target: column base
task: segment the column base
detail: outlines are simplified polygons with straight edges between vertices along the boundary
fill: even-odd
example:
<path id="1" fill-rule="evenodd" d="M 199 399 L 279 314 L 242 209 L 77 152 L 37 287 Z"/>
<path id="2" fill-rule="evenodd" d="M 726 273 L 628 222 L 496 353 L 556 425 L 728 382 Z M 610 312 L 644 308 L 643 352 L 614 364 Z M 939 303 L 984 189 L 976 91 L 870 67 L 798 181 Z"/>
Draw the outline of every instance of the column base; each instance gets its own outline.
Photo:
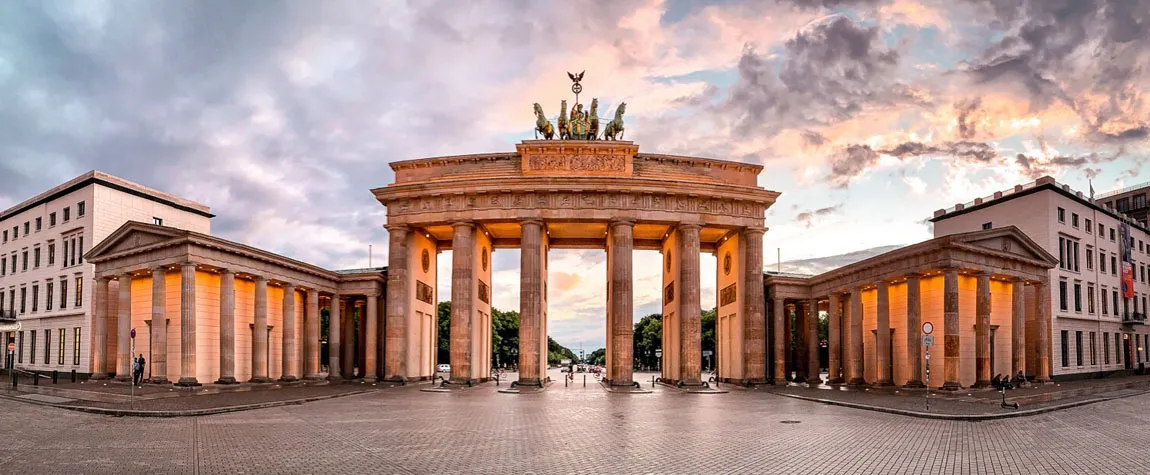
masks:
<path id="1" fill-rule="evenodd" d="M 990 381 L 984 380 L 979 380 L 975 382 L 975 384 L 971 387 L 977 389 L 981 389 L 986 388 L 991 386 Z"/>
<path id="2" fill-rule="evenodd" d="M 459 386 L 463 386 L 472 387 L 479 383 L 479 381 L 475 379 L 458 379 L 452 378 L 452 379 L 444 381 L 442 385 L 449 386 L 447 385 Z"/>
<path id="3" fill-rule="evenodd" d="M 150 383 L 155 384 L 169 384 L 170 382 L 166 377 L 160 376 L 155 376 L 149 380 Z"/>
<path id="4" fill-rule="evenodd" d="M 311 374 L 313 375 L 308 375 L 303 379 L 310 380 L 321 380 L 325 379 L 325 376 L 321 374 Z"/>
<path id="5" fill-rule="evenodd" d="M 815 386 L 822 384 L 823 381 L 818 377 L 817 376 L 812 378 L 808 378 L 806 382 L 808 385 Z"/>
<path id="6" fill-rule="evenodd" d="M 962 389 L 962 387 L 959 383 L 955 382 L 945 382 L 941 388 L 941 390 L 946 391 L 957 391 Z"/>
<path id="7" fill-rule="evenodd" d="M 840 385 L 844 384 L 845 380 L 844 379 L 840 377 L 835 377 L 837 378 L 831 378 L 827 380 L 827 384 L 832 385 Z"/>
<path id="8" fill-rule="evenodd" d="M 382 378 L 378 381 L 384 382 L 397 383 L 402 385 L 406 385 L 409 379 L 401 375 L 392 375 L 387 377 Z"/>
<path id="9" fill-rule="evenodd" d="M 215 381 L 215 384 L 224 384 L 222 385 L 238 384 L 238 381 L 233 377 L 229 376 L 227 377 L 222 377 Z"/>
<path id="10" fill-rule="evenodd" d="M 132 378 L 130 374 L 128 375 L 123 375 L 117 374 L 114 379 L 114 381 L 121 382 L 131 382 Z"/>
<path id="11" fill-rule="evenodd" d="M 176 386 L 185 387 L 197 387 L 201 385 L 195 377 L 181 377 L 175 384 Z"/>
<path id="12" fill-rule="evenodd" d="M 607 382 L 608 386 L 615 387 L 634 387 L 640 384 L 632 380 L 608 380 Z"/>
<path id="13" fill-rule="evenodd" d="M 298 380 L 299 379 L 294 376 L 288 375 L 287 376 L 283 376 L 277 381 L 288 383 L 298 381 Z"/>
<path id="14" fill-rule="evenodd" d="M 873 385 L 876 387 L 889 387 L 894 386 L 894 384 L 892 380 L 886 379 L 888 380 L 882 380 L 878 381 Z"/>
<path id="15" fill-rule="evenodd" d="M 360 380 L 364 383 L 373 384 L 377 382 L 377 379 L 374 377 L 365 377 Z"/>
<path id="16" fill-rule="evenodd" d="M 847 385 L 852 386 L 861 386 L 866 385 L 865 379 L 861 378 L 851 378 L 847 383 Z"/>
<path id="17" fill-rule="evenodd" d="M 251 377 L 248 382 L 251 383 L 262 384 L 267 383 L 271 383 L 273 382 L 270 378 L 266 377 Z"/>
<path id="18" fill-rule="evenodd" d="M 326 379 L 330 382 L 341 382 L 345 379 L 341 376 L 342 375 L 336 374 L 333 375 L 329 375 Z"/>
<path id="19" fill-rule="evenodd" d="M 98 373 L 94 373 L 87 379 L 92 380 L 106 380 L 111 378 L 109 374 L 104 372 L 100 372 Z"/>
<path id="20" fill-rule="evenodd" d="M 919 389 L 926 388 L 922 381 L 915 380 L 912 380 L 903 385 L 903 387 L 909 389 Z"/>
<path id="21" fill-rule="evenodd" d="M 806 383 L 806 377 L 804 376 L 798 375 L 791 379 L 792 382 L 797 383 Z"/>

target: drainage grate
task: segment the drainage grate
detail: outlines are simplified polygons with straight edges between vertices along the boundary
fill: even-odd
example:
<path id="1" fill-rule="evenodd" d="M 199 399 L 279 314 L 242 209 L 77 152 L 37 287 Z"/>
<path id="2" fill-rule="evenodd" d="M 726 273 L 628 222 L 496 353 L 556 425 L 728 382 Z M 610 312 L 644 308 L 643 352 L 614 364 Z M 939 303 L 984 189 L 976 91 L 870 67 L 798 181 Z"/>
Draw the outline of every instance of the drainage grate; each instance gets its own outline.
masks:
<path id="1" fill-rule="evenodd" d="M 783 420 L 779 422 L 783 424 L 797 424 L 801 423 L 801 421 L 793 420 Z"/>

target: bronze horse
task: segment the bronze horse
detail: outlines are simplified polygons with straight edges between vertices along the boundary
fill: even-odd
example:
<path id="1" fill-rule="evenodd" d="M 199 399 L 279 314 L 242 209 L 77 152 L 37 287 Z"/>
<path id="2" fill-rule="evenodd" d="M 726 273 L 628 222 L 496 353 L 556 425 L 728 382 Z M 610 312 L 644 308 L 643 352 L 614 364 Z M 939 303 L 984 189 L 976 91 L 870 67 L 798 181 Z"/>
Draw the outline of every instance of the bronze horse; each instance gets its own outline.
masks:
<path id="1" fill-rule="evenodd" d="M 626 104 L 625 102 L 620 104 L 616 111 L 614 119 L 608 123 L 604 132 L 604 140 L 621 140 L 623 137 L 624 128 L 623 115 L 625 112 Z"/>
<path id="2" fill-rule="evenodd" d="M 566 100 L 561 100 L 561 112 L 558 121 L 559 140 L 571 140 L 571 134 L 567 111 L 567 104 Z"/>
<path id="3" fill-rule="evenodd" d="M 597 140 L 599 131 L 599 119 L 597 115 L 597 109 L 598 103 L 597 98 L 593 98 L 589 114 L 590 120 L 587 137 L 587 140 Z"/>
<path id="4" fill-rule="evenodd" d="M 539 134 L 542 134 L 547 141 L 553 139 L 554 133 L 554 128 L 551 122 L 547 120 L 539 103 L 534 103 L 534 111 L 537 118 L 535 131 L 537 140 Z"/>

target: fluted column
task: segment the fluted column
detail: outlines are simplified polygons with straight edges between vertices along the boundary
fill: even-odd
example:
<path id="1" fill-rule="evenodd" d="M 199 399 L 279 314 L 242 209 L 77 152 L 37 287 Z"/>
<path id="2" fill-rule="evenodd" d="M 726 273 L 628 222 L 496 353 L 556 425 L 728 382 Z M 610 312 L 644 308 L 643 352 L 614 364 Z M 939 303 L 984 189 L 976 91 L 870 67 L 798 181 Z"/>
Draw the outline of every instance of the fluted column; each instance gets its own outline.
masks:
<path id="1" fill-rule="evenodd" d="M 849 375 L 848 384 L 853 385 L 860 385 L 865 384 L 863 365 L 862 305 L 861 294 L 861 288 L 856 287 L 851 290 L 849 315 L 850 323 L 850 342 L 848 363 Z"/>
<path id="2" fill-rule="evenodd" d="M 158 384 L 165 384 L 169 382 L 167 376 L 167 331 L 167 319 L 165 314 L 166 306 L 166 268 L 156 266 L 153 270 L 152 283 L 153 287 L 152 300 L 152 323 L 151 327 L 152 333 L 151 348 L 152 382 Z"/>
<path id="3" fill-rule="evenodd" d="M 108 279 L 101 277 L 95 279 L 94 301 L 92 306 L 93 322 L 92 326 L 93 340 L 91 351 L 91 360 L 92 374 L 90 378 L 94 380 L 108 379 L 105 362 L 107 351 L 107 329 L 109 298 Z"/>
<path id="4" fill-rule="evenodd" d="M 320 349 L 319 345 L 320 331 L 319 290 L 314 288 L 309 288 L 307 292 L 307 315 L 305 349 L 305 360 L 306 364 L 305 377 L 308 379 L 322 379 L 320 364 Z"/>
<path id="5" fill-rule="evenodd" d="M 961 388 L 959 377 L 961 341 L 959 333 L 960 328 L 959 321 L 959 294 L 957 270 L 952 267 L 944 270 L 944 363 L 944 379 L 943 390 L 957 390 Z"/>
<path id="6" fill-rule="evenodd" d="M 840 294 L 831 292 L 828 301 L 828 384 L 840 384 L 844 381 L 841 371 L 841 329 L 840 325 L 842 312 L 842 303 Z"/>
<path id="7" fill-rule="evenodd" d="M 609 383 L 613 386 L 633 386 L 633 278 L 632 269 L 633 229 L 634 223 L 629 221 L 612 221 L 610 225 L 611 233 L 611 263 L 610 276 L 612 325 L 611 336 L 613 341 L 611 347 L 612 354 L 610 378 Z"/>
<path id="8" fill-rule="evenodd" d="M 220 378 L 215 382 L 219 384 L 233 384 L 237 382 L 235 378 L 235 307 L 234 274 L 231 270 L 225 269 L 221 271 L 220 296 L 220 321 L 219 325 L 220 337 Z"/>
<path id="9" fill-rule="evenodd" d="M 329 305 L 329 371 L 328 380 L 337 380 L 341 379 L 341 352 L 342 348 L 341 333 L 341 321 L 342 316 L 341 307 L 341 298 L 339 293 L 334 293 L 331 298 Z"/>
<path id="10" fill-rule="evenodd" d="M 134 359 L 131 335 L 131 288 L 132 274 L 124 273 L 118 277 L 119 281 L 117 327 L 117 367 L 115 379 L 119 381 L 132 381 L 132 363 Z"/>
<path id="11" fill-rule="evenodd" d="M 743 316 L 744 322 L 743 343 L 744 381 L 749 384 L 765 383 L 767 379 L 767 341 L 763 271 L 763 236 L 766 230 L 760 227 L 748 227 L 743 230 L 742 239 L 744 253 L 743 266 L 744 277 L 743 290 Z"/>
<path id="12" fill-rule="evenodd" d="M 339 301 L 340 313 L 345 320 L 342 325 L 343 330 L 342 349 L 342 375 L 344 379 L 353 379 L 356 362 L 356 344 L 355 340 L 356 324 L 354 317 L 354 305 L 351 306 L 351 312 L 349 312 L 349 302 L 346 298 Z"/>
<path id="13" fill-rule="evenodd" d="M 538 385 L 545 377 L 544 370 L 541 366 L 541 347 L 544 302 L 542 292 L 543 271 L 542 252 L 543 222 L 535 220 L 521 221 L 521 257 L 519 351 L 519 385 Z"/>
<path id="14" fill-rule="evenodd" d="M 977 274 L 976 301 L 975 347 L 976 351 L 976 380 L 975 387 L 983 388 L 990 386 L 991 373 L 990 362 L 990 320 L 991 308 L 990 277 L 989 273 L 981 272 Z"/>
<path id="15" fill-rule="evenodd" d="M 255 276 L 254 321 L 252 339 L 252 352 L 251 357 L 252 369 L 250 382 L 257 383 L 263 383 L 270 382 L 269 374 L 268 349 L 268 320 L 267 281 L 265 277 Z"/>
<path id="16" fill-rule="evenodd" d="M 280 381 L 288 382 L 297 381 L 298 377 L 292 366 L 297 363 L 298 354 L 296 334 L 295 301 L 296 288 L 291 284 L 285 284 L 282 288 L 283 292 L 282 313 L 282 331 L 281 362 L 282 368 Z"/>
<path id="17" fill-rule="evenodd" d="M 680 355 L 679 360 L 680 382 L 685 385 L 701 385 L 701 332 L 700 277 L 700 226 L 695 224 L 683 224 L 678 226 L 679 236 L 679 278 L 680 292 L 679 313 Z"/>
<path id="18" fill-rule="evenodd" d="M 876 283 L 877 296 L 876 315 L 876 343 L 877 351 L 876 386 L 887 386 L 892 385 L 892 362 L 890 328 L 890 319 L 889 288 L 886 280 L 881 280 Z"/>
<path id="19" fill-rule="evenodd" d="M 378 295 L 370 294 L 367 296 L 364 338 L 365 343 L 364 356 L 363 380 L 368 383 L 377 381 L 377 353 L 378 299 Z"/>
<path id="20" fill-rule="evenodd" d="M 922 380 L 923 372 L 923 359 L 921 345 L 921 313 L 920 278 L 918 274 L 911 273 L 906 276 L 907 288 L 907 362 L 910 374 L 905 387 L 912 388 L 920 388 L 924 387 Z"/>
<path id="21" fill-rule="evenodd" d="M 453 226 L 452 257 L 452 286 L 451 293 L 452 301 L 450 325 L 450 350 L 451 382 L 461 384 L 470 384 L 476 378 L 471 367 L 471 345 L 474 292 L 474 242 L 475 224 L 470 222 L 455 222 Z"/>
<path id="22" fill-rule="evenodd" d="M 819 302 L 818 298 L 809 300 L 810 313 L 807 315 L 806 338 L 808 358 L 807 365 L 807 383 L 811 385 L 817 385 L 822 383 L 820 375 L 820 340 L 818 335 L 819 321 Z"/>
<path id="23" fill-rule="evenodd" d="M 197 350 L 196 287 L 195 283 L 196 263 L 182 263 L 181 269 L 181 375 L 176 384 L 180 386 L 201 386 L 196 377 L 197 369 Z"/>
<path id="24" fill-rule="evenodd" d="M 407 245 L 410 228 L 405 225 L 388 225 L 389 240 L 388 273 L 386 293 L 386 307 L 384 332 L 385 336 L 383 371 L 387 380 L 406 381 L 407 344 L 406 340 L 409 302 L 408 278 L 409 252 Z"/>
<path id="25" fill-rule="evenodd" d="M 1021 372 L 1025 372 L 1025 281 L 1017 278 L 1012 283 L 1012 326 L 1011 330 L 1012 342 L 1011 346 L 1012 362 L 1011 377 L 1013 378 Z"/>
<path id="26" fill-rule="evenodd" d="M 773 300 L 773 322 L 774 330 L 773 335 L 774 339 L 773 343 L 774 365 L 774 380 L 775 384 L 786 384 L 787 371 L 786 366 L 786 359 L 785 318 L 786 310 L 785 299 L 776 295 Z"/>
<path id="27" fill-rule="evenodd" d="M 1050 318 L 1050 296 L 1046 281 L 1034 284 L 1036 295 L 1037 310 L 1035 318 L 1037 338 L 1037 374 L 1035 380 L 1040 383 L 1049 381 L 1051 374 L 1050 347 Z M 1130 358 L 1128 353 L 1123 357 Z"/>

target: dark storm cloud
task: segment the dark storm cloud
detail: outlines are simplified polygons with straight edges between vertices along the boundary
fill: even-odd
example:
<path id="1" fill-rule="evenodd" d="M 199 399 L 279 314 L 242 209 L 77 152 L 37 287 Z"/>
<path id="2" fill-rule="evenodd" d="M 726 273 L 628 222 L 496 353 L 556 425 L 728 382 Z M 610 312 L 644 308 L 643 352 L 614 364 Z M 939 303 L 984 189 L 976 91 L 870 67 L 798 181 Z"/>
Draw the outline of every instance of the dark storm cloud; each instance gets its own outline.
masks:
<path id="1" fill-rule="evenodd" d="M 805 28 L 785 43 L 781 60 L 771 59 L 750 47 L 745 50 L 738 64 L 738 81 L 733 85 L 726 109 L 735 118 L 737 131 L 742 134 L 762 131 L 772 135 L 782 128 L 835 123 L 850 118 L 872 103 L 889 103 L 903 96 L 905 87 L 894 79 L 900 55 L 883 44 L 878 27 L 868 28 L 860 26 L 844 16 L 835 16 Z"/>

